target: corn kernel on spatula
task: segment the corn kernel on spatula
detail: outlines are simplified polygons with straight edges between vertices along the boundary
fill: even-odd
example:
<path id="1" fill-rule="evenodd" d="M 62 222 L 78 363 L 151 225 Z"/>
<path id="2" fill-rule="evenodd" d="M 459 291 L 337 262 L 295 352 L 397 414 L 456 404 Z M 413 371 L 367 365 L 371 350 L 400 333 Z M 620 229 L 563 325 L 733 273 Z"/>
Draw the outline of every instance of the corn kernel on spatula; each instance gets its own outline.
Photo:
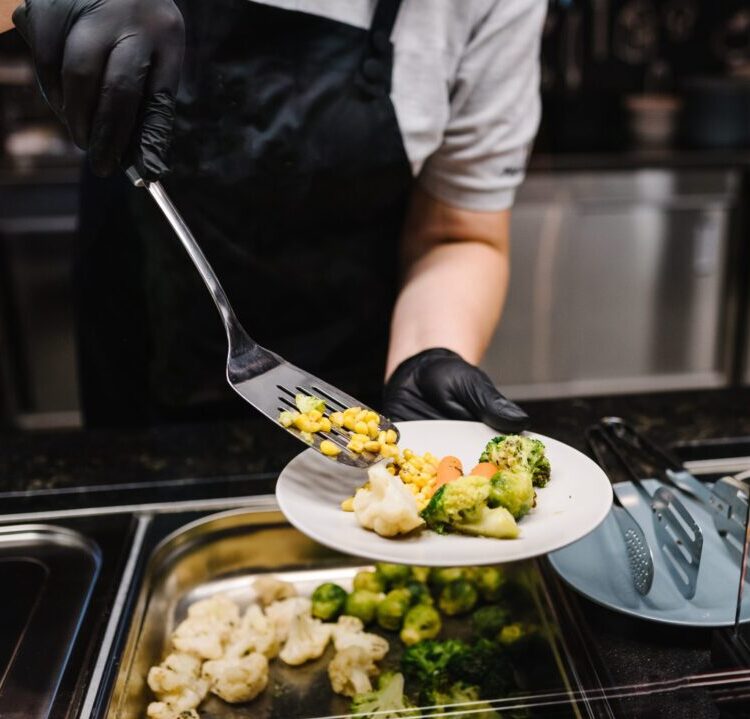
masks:
<path id="1" fill-rule="evenodd" d="M 295 408 L 294 396 L 299 393 L 316 396 L 326 402 L 325 416 L 356 406 L 369 409 L 348 394 L 287 362 L 281 357 L 257 344 L 246 332 L 239 322 L 217 277 L 186 224 L 159 182 L 144 182 L 133 167 L 125 173 L 135 186 L 147 189 L 177 235 L 201 276 L 214 301 L 223 321 L 228 341 L 228 354 L 226 373 L 228 383 L 244 400 L 281 427 L 278 418 L 281 411 Z M 381 460 L 379 455 L 367 452 L 356 453 L 347 448 L 351 436 L 346 429 L 333 426 L 330 431 L 314 433 L 308 442 L 299 430 L 293 425 L 284 428 L 302 442 L 320 452 L 320 445 L 323 440 L 331 440 L 341 451 L 333 459 L 343 464 L 364 469 Z M 398 438 L 398 431 L 391 421 L 378 413 L 380 430 L 394 429 Z"/>

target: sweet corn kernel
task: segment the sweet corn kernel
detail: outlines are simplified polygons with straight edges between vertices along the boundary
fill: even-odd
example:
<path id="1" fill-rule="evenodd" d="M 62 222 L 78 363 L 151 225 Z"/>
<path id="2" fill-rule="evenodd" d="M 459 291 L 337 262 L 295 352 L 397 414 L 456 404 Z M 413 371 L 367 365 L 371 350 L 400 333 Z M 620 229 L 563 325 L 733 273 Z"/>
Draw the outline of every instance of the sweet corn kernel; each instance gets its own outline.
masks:
<path id="1" fill-rule="evenodd" d="M 354 503 L 354 497 L 350 497 L 342 501 L 341 506 L 341 510 L 348 512 L 353 512 L 354 510 L 353 501 Z"/>
<path id="2" fill-rule="evenodd" d="M 312 433 L 311 433 L 307 431 L 301 431 L 300 434 L 302 440 L 309 444 L 313 444 L 313 438 Z"/>
<path id="3" fill-rule="evenodd" d="M 395 475 L 396 471 L 396 469 L 393 465 L 389 465 L 386 469 L 391 475 Z"/>
<path id="4" fill-rule="evenodd" d="M 341 448 L 329 440 L 323 440 L 320 444 L 320 450 L 324 455 L 333 457 L 336 456 L 341 452 Z"/>
<path id="5" fill-rule="evenodd" d="M 379 453 L 381 446 L 379 442 L 375 441 L 369 441 L 364 444 L 364 449 L 369 452 L 375 453 Z"/>
<path id="6" fill-rule="evenodd" d="M 380 430 L 382 431 L 379 431 L 377 439 L 381 444 L 385 444 L 386 442 L 386 433 L 384 430 Z"/>
<path id="7" fill-rule="evenodd" d="M 320 431 L 326 432 L 330 432 L 332 428 L 332 423 L 330 419 L 326 417 L 322 417 L 319 422 L 320 427 Z"/>
<path id="8" fill-rule="evenodd" d="M 404 459 L 405 460 L 406 460 L 410 459 L 413 455 L 414 454 L 412 450 L 408 449 L 404 449 L 402 454 Z"/>
<path id="9" fill-rule="evenodd" d="M 369 436 L 373 439 L 377 439 L 379 432 L 379 426 L 377 421 L 370 420 L 365 424 L 367 424 L 368 432 Z"/>
<path id="10" fill-rule="evenodd" d="M 341 412 L 335 412 L 330 415 L 330 420 L 332 424 L 338 427 L 342 427 L 344 423 L 344 414 Z"/>
<path id="11" fill-rule="evenodd" d="M 393 445 L 381 445 L 380 452 L 382 456 L 387 458 L 390 457 L 396 457 L 398 454 L 398 448 Z"/>
<path id="12" fill-rule="evenodd" d="M 366 424 L 367 411 L 365 410 L 360 409 L 356 416 L 356 421 L 359 422 L 365 422 Z"/>
<path id="13" fill-rule="evenodd" d="M 348 443 L 347 448 L 353 452 L 357 453 L 361 453 L 364 449 L 364 444 L 361 442 L 353 439 Z"/>
<path id="14" fill-rule="evenodd" d="M 320 421 L 319 420 L 323 417 L 322 413 L 318 410 L 313 409 L 308 412 L 307 413 L 308 417 L 314 422 Z"/>
<path id="15" fill-rule="evenodd" d="M 397 442 L 398 436 L 395 430 L 389 428 L 386 432 L 386 441 L 390 444 L 394 444 Z M 409 450 L 405 450 L 405 454 L 407 451 L 412 452 Z"/>
<path id="16" fill-rule="evenodd" d="M 380 419 L 378 413 L 375 412 L 371 410 L 370 410 L 366 412 L 365 422 L 375 421 L 378 424 Z"/>
<path id="17" fill-rule="evenodd" d="M 350 439 L 352 439 L 363 444 L 369 441 L 369 437 L 365 434 L 353 433 Z"/>
<path id="18" fill-rule="evenodd" d="M 355 423 L 354 430 L 357 434 L 367 435 L 369 440 L 369 433 L 367 425 L 364 421 L 359 420 Z"/>
<path id="19" fill-rule="evenodd" d="M 307 415 L 300 415 L 295 418 L 293 423 L 296 428 L 303 432 L 311 433 L 314 429 L 314 424 Z"/>
<path id="20" fill-rule="evenodd" d="M 355 417 L 351 415 L 345 415 L 343 423 L 344 428 L 350 431 L 354 431 L 356 423 Z"/>
<path id="21" fill-rule="evenodd" d="M 279 416 L 279 421 L 282 426 L 288 428 L 293 424 L 295 419 L 299 415 L 295 412 L 289 411 L 282 411 Z"/>

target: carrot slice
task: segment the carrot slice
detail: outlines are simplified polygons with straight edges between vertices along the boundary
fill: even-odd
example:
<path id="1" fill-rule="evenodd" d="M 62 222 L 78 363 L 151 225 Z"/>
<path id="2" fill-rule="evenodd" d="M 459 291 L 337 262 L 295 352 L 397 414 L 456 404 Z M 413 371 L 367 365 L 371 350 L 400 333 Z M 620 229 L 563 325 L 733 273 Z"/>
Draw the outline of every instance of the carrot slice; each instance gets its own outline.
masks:
<path id="1" fill-rule="evenodd" d="M 483 477 L 490 478 L 498 472 L 498 467 L 492 463 L 488 462 L 481 462 L 474 467 L 470 473 L 471 476 L 478 476 Z"/>
<path id="2" fill-rule="evenodd" d="M 435 489 L 462 476 L 463 470 L 461 460 L 454 456 L 446 456 L 438 463 L 436 478 L 434 485 Z"/>

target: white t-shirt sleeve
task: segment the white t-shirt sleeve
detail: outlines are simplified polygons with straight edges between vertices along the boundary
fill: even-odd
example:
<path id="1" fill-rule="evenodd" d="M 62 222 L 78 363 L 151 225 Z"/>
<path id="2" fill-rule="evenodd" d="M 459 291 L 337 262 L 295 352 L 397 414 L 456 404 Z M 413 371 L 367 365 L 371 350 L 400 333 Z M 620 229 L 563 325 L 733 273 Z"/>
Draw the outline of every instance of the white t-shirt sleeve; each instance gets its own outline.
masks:
<path id="1" fill-rule="evenodd" d="M 440 147 L 427 159 L 419 175 L 419 183 L 431 194 L 452 206 L 479 211 L 495 211 L 509 208 L 513 203 L 515 191 L 523 179 L 529 149 L 538 127 L 540 117 L 539 64 L 541 32 L 546 10 L 546 0 L 494 0 L 489 11 L 473 31 L 460 60 L 450 91 L 450 115 Z"/>

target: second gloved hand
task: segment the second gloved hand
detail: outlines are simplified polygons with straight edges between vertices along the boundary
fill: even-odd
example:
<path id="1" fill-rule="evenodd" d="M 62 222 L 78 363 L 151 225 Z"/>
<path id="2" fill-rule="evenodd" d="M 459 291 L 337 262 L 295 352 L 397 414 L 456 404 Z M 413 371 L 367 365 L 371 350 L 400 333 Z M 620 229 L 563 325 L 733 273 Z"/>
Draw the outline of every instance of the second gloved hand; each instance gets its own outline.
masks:
<path id="1" fill-rule="evenodd" d="M 166 158 L 174 117 L 174 104 L 184 50 L 184 25 L 180 11 L 172 0 L 27 0 L 14 11 L 13 22 L 31 48 L 38 79 L 47 101 L 68 126 L 75 144 L 88 151 L 92 168 L 99 176 L 115 172 L 131 147 L 134 154 L 132 159 L 143 178 L 155 179 L 166 171 Z"/>
<path id="2" fill-rule="evenodd" d="M 432 348 L 424 351 L 402 362 L 387 382 L 384 393 L 383 413 L 394 421 L 424 419 L 451 419 L 480 421 L 500 432 L 517 433 L 529 427 L 529 417 L 520 407 L 503 396 L 483 371 L 467 362 L 454 352 L 441 348 Z"/>

